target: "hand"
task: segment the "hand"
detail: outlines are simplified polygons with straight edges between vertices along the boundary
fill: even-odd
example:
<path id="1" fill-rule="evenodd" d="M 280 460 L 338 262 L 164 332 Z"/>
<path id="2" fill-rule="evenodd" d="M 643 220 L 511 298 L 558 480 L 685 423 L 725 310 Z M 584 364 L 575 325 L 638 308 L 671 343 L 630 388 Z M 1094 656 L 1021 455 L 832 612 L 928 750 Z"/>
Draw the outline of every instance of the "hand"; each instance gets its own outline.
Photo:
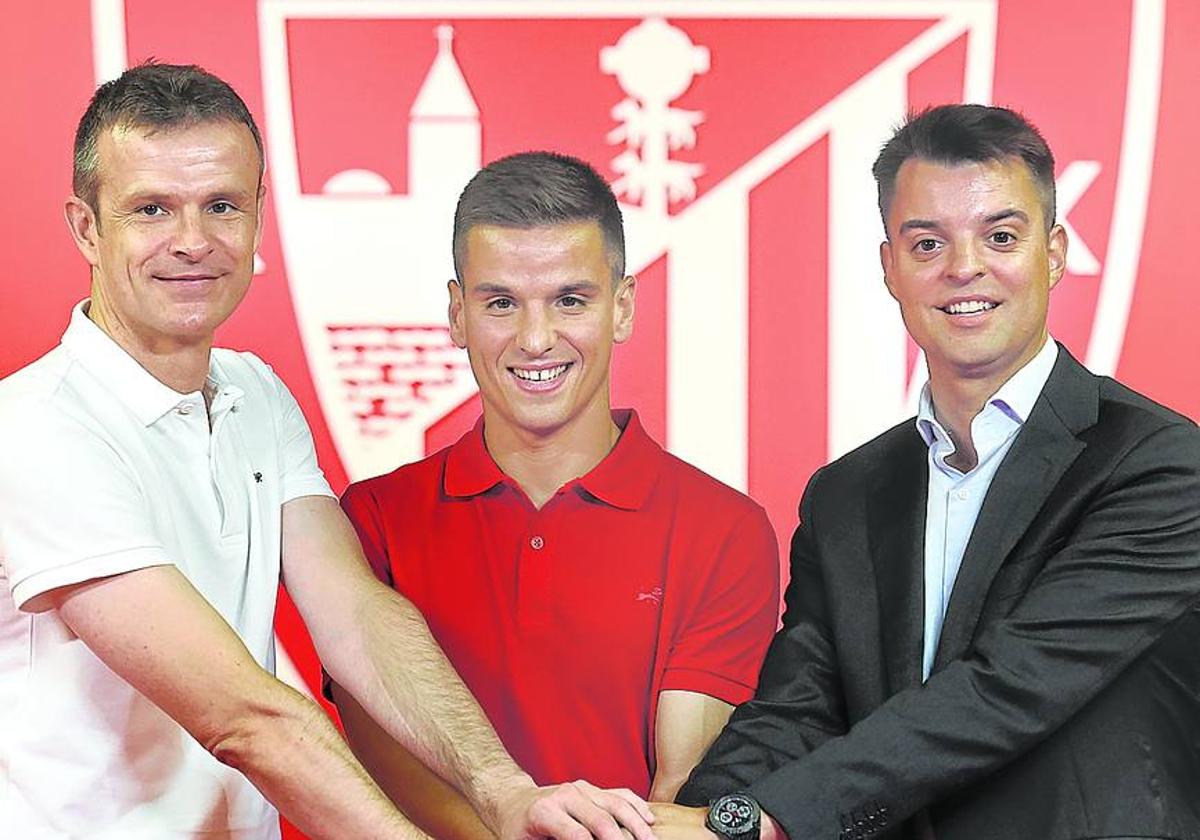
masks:
<path id="1" fill-rule="evenodd" d="M 500 840 L 530 840 L 547 837 L 563 840 L 619 840 L 624 836 L 631 836 L 636 840 L 657 840 L 650 826 L 655 820 L 649 806 L 629 789 L 601 789 L 583 780 L 554 786 L 522 788 L 504 800 L 499 807 Z"/>
<path id="2" fill-rule="evenodd" d="M 655 817 L 655 835 L 661 840 L 717 840 L 716 835 L 706 828 L 707 809 L 702 807 L 688 807 L 666 803 L 651 803 L 650 808 Z"/>

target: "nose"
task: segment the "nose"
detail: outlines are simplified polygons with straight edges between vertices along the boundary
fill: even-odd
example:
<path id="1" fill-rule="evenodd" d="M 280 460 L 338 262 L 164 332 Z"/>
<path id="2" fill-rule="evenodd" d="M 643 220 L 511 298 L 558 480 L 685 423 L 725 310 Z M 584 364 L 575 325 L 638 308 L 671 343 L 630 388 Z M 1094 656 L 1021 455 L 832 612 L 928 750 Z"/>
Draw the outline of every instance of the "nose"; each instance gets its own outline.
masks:
<path id="1" fill-rule="evenodd" d="M 556 332 L 552 316 L 543 305 L 537 304 L 525 307 L 520 317 L 518 341 L 520 349 L 529 356 L 534 357 L 540 356 L 550 351 L 556 343 Z"/>
<path id="2" fill-rule="evenodd" d="M 212 243 L 206 228 L 203 211 L 186 207 L 177 215 L 178 220 L 171 243 L 172 254 L 192 262 L 199 261 L 212 250 Z"/>
<path id="3" fill-rule="evenodd" d="M 947 277 L 955 282 L 962 283 L 967 283 L 985 274 L 985 265 L 983 257 L 973 239 L 956 243 L 949 255 L 946 266 Z"/>

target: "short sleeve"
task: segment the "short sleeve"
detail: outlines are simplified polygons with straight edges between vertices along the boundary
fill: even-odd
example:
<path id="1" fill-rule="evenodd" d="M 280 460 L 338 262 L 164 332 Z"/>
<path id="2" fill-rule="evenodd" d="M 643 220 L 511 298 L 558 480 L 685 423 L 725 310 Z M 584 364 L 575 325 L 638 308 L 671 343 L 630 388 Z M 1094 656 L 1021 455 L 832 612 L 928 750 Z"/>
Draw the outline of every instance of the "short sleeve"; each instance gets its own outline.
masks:
<path id="1" fill-rule="evenodd" d="M 687 578 L 688 596 L 681 604 L 686 612 L 680 616 L 661 686 L 662 690 L 685 690 L 704 694 L 734 705 L 752 698 L 756 686 L 758 673 L 768 645 L 778 625 L 780 568 L 778 543 L 763 509 L 756 506 L 738 518 L 710 559 Z"/>
<path id="2" fill-rule="evenodd" d="M 281 495 L 281 504 L 305 496 L 335 496 L 317 463 L 313 439 L 307 422 L 289 389 L 269 367 L 255 358 L 255 362 L 262 367 L 269 378 L 275 403 L 274 409 L 278 420 L 278 445 Z"/>
<path id="3" fill-rule="evenodd" d="M 33 404 L 16 408 L 9 406 L 0 420 L 0 545 L 0 559 L 17 607 L 23 607 L 30 599 L 60 587 L 171 562 L 155 529 L 143 488 L 132 469 L 103 437 L 49 402 L 33 400 Z"/>

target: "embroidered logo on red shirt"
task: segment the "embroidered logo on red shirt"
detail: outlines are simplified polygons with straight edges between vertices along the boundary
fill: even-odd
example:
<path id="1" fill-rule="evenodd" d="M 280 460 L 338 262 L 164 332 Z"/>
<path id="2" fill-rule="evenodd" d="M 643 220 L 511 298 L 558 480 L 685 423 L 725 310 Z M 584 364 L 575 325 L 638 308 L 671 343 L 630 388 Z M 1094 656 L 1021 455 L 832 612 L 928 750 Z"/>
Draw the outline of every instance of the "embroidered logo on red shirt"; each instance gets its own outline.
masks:
<path id="1" fill-rule="evenodd" d="M 660 604 L 662 599 L 663 591 L 661 587 L 656 587 L 644 592 L 638 592 L 635 597 L 635 601 L 648 601 L 656 604 Z"/>

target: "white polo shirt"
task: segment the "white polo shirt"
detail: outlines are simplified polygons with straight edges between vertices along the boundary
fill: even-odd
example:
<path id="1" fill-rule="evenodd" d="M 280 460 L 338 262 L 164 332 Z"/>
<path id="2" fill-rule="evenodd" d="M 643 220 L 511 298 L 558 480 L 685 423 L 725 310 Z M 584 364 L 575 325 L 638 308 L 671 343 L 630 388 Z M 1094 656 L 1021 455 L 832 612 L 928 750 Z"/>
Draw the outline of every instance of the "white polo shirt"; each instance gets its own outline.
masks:
<path id="1" fill-rule="evenodd" d="M 58 587 L 157 565 L 175 564 L 238 633 L 258 663 L 274 671 L 273 621 L 280 566 L 282 503 L 305 495 L 332 495 L 316 463 L 310 432 L 293 398 L 269 367 L 251 354 L 213 349 L 207 389 L 213 394 L 210 423 L 202 393 L 179 394 L 155 379 L 84 315 L 85 302 L 76 307 L 60 346 L 0 383 L 0 836 L 29 840 L 74 837 L 143 840 L 262 840 L 279 837 L 277 812 L 241 774 L 220 764 L 178 725 L 97 659 L 52 611 L 29 612 L 31 599 Z"/>

